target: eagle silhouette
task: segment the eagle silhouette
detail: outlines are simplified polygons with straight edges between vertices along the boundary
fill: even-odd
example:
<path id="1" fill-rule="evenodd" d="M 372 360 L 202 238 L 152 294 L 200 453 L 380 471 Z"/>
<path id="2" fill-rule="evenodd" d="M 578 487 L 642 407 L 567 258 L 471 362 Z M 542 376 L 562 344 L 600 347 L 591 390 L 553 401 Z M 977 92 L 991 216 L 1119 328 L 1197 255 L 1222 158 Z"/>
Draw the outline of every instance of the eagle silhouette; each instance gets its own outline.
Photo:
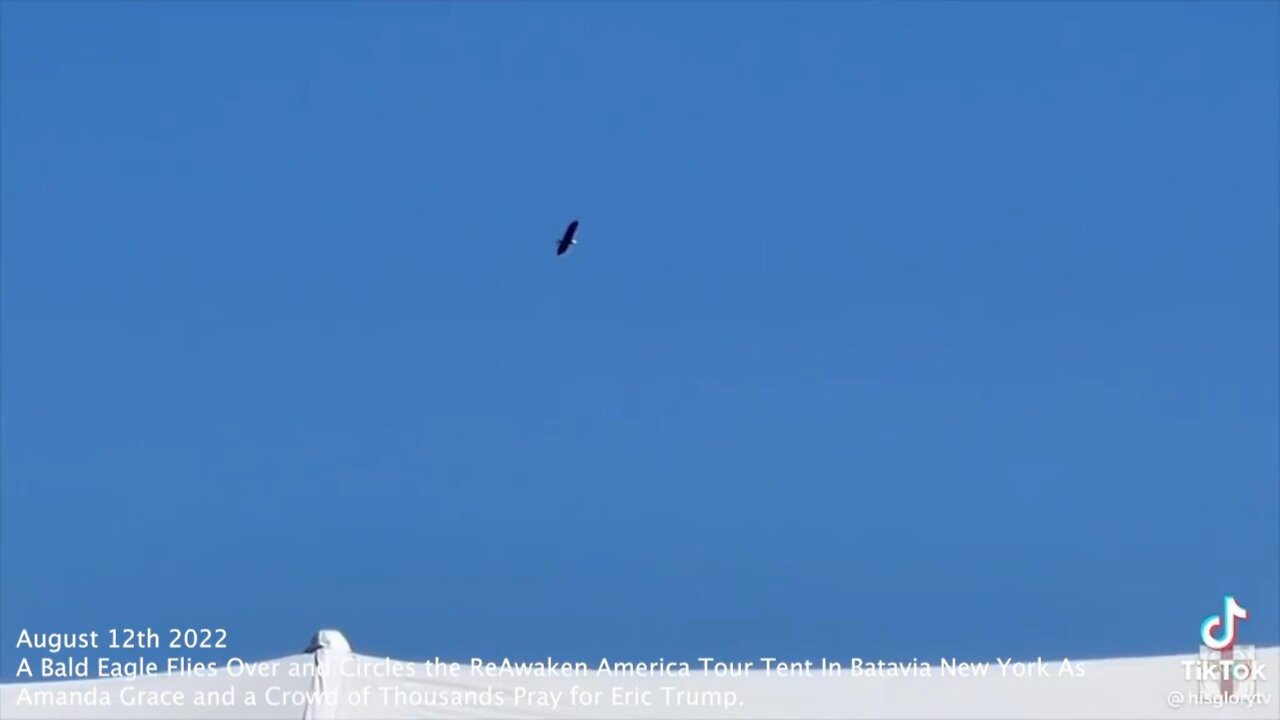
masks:
<path id="1" fill-rule="evenodd" d="M 566 229 L 562 237 L 557 243 L 556 256 L 564 255 L 572 245 L 576 244 L 575 236 L 579 223 L 575 218 Z"/>

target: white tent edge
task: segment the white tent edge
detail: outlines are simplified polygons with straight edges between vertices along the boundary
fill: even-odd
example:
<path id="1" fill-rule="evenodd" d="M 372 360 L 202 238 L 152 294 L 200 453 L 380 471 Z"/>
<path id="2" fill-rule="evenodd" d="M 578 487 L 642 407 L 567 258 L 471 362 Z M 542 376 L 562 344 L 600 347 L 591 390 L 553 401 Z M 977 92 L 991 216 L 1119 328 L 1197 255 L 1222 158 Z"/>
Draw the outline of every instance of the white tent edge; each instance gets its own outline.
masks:
<path id="1" fill-rule="evenodd" d="M 975 664 L 949 669 L 934 663 L 853 674 L 847 667 L 840 676 L 771 674 L 758 668 L 736 678 L 704 675 L 698 665 L 689 675 L 600 673 L 532 674 L 531 666 L 494 664 L 491 672 L 476 673 L 463 662 L 454 676 L 442 666 L 357 654 L 342 631 L 324 628 L 315 634 L 303 653 L 200 675 L 160 674 L 130 679 L 113 678 L 0 684 L 0 718 L 228 718 L 397 718 L 480 717 L 715 718 L 1064 717 L 1277 717 L 1280 646 L 1239 649 L 1231 662 L 1253 674 L 1227 683 L 1201 674 L 1201 668 L 1222 664 L 1213 653 L 1073 660 L 1057 657 L 1023 665 Z"/>

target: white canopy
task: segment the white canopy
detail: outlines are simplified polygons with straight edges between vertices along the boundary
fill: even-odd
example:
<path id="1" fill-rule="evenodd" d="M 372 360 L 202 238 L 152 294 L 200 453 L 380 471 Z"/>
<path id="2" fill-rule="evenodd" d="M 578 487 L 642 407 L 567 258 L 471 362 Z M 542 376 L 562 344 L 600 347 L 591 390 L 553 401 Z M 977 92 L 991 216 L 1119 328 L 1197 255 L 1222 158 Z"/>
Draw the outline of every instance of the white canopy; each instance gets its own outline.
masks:
<path id="1" fill-rule="evenodd" d="M 841 664 L 841 674 L 823 674 L 817 662 L 808 670 L 763 659 L 741 674 L 718 676 L 715 666 L 666 664 L 639 664 L 611 659 L 579 664 L 550 659 L 535 663 L 495 660 L 409 662 L 354 654 L 346 638 L 334 629 L 318 632 L 304 653 L 264 662 L 232 661 L 207 673 L 0 685 L 0 718 L 269 718 L 315 720 L 334 718 L 548 717 L 601 718 L 973 718 L 1277 717 L 1279 648 L 1239 649 L 1234 657 L 1248 659 L 1257 675 L 1227 683 L 1202 676 L 1201 668 L 1221 665 L 1215 654 L 1096 660 L 1032 659 L 1028 662 L 951 664 L 949 658 L 897 666 L 864 666 L 854 673 L 852 659 Z"/>

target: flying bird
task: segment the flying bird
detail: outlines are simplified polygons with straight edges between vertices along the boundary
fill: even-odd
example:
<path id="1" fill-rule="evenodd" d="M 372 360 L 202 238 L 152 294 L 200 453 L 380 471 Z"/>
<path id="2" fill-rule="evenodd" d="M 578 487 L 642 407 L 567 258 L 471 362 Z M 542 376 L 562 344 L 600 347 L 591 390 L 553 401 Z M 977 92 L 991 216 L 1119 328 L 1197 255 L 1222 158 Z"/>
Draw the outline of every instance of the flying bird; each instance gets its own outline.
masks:
<path id="1" fill-rule="evenodd" d="M 576 244 L 575 235 L 580 221 L 575 219 L 569 224 L 562 237 L 557 243 L 557 256 L 565 254 L 572 245 Z"/>

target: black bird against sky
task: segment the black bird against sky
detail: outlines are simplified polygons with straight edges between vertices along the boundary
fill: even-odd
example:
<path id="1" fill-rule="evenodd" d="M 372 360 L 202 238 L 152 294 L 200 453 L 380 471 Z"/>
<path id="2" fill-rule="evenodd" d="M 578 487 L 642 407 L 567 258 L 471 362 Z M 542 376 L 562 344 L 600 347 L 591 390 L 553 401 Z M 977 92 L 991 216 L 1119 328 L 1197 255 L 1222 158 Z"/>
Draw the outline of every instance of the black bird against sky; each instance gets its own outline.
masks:
<path id="1" fill-rule="evenodd" d="M 575 219 L 569 224 L 562 237 L 557 244 L 557 256 L 564 255 L 572 245 L 576 244 L 575 235 L 578 227 L 579 221 Z"/>

